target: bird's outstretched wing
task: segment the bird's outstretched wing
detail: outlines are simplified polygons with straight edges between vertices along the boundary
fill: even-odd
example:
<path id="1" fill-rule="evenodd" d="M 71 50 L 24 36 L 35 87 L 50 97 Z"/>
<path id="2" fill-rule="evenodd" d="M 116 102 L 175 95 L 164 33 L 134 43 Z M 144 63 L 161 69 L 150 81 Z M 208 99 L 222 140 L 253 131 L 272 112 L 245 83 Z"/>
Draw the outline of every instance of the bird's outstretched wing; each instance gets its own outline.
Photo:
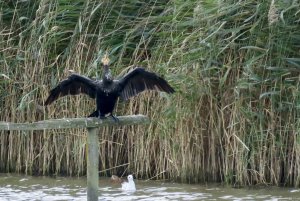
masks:
<path id="1" fill-rule="evenodd" d="M 66 79 L 60 82 L 55 88 L 51 90 L 49 95 L 46 101 L 45 100 L 45 105 L 49 105 L 50 104 L 59 98 L 63 96 L 70 95 L 76 95 L 82 93 L 89 95 L 91 98 L 95 98 L 96 94 L 96 83 L 95 81 L 88 78 L 87 77 L 76 74 L 72 74 Z"/>
<path id="2" fill-rule="evenodd" d="M 122 78 L 119 81 L 121 88 L 121 95 L 120 95 L 123 100 L 126 100 L 133 96 L 134 96 L 141 92 L 145 90 L 158 90 L 163 91 L 167 93 L 172 93 L 176 91 L 168 84 L 166 80 L 159 76 L 154 73 L 150 72 L 147 71 L 142 68 L 136 68 L 129 72 Z"/>

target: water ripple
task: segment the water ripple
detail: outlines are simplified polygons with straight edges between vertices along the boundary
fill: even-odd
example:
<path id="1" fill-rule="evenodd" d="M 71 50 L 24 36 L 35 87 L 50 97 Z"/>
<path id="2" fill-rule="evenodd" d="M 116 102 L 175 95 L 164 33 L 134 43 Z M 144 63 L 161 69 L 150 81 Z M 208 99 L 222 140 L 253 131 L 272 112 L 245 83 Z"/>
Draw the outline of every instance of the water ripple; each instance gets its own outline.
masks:
<path id="1" fill-rule="evenodd" d="M 136 180 L 137 192 L 125 192 L 121 190 L 120 186 L 113 185 L 107 178 L 101 178 L 99 185 L 100 186 L 99 191 L 100 196 L 99 200 L 108 201 L 130 201 L 134 200 L 145 201 L 169 201 L 174 200 L 183 201 L 206 200 L 247 200 L 245 201 L 254 200 L 274 201 L 281 200 L 300 200 L 300 189 L 276 188 L 277 187 L 262 189 L 238 189 L 223 187 L 216 185 L 205 186 L 201 185 L 193 185 L 170 183 L 163 183 L 156 181 L 145 182 L 147 181 Z M 29 177 L 25 176 L 0 174 L 0 201 L 6 201 L 15 200 L 24 201 L 39 200 L 46 201 L 51 200 L 55 201 L 62 200 L 86 200 L 86 178 L 67 178 L 61 177 L 57 178 L 45 177 Z"/>

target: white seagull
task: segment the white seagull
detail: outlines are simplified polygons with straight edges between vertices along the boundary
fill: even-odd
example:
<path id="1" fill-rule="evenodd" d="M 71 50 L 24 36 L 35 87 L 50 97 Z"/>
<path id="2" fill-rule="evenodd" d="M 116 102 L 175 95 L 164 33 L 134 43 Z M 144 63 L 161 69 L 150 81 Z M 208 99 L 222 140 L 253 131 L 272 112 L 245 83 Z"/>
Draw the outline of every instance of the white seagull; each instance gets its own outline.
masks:
<path id="1" fill-rule="evenodd" d="M 133 180 L 133 176 L 132 175 L 128 175 L 128 182 L 124 182 L 120 184 L 122 184 L 122 190 L 127 191 L 136 191 L 136 189 L 135 184 Z"/>

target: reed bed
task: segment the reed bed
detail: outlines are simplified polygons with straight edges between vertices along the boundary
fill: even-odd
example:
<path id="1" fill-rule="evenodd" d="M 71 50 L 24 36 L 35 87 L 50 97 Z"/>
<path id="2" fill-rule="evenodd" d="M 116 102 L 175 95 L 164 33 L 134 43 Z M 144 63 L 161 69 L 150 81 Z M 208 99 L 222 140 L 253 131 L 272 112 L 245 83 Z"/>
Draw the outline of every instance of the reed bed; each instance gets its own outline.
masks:
<path id="1" fill-rule="evenodd" d="M 167 179 L 190 183 L 211 182 L 221 182 L 237 186 L 263 184 L 300 186 L 299 90 L 300 46 L 299 12 L 300 6 L 298 1 L 263 0 L 237 1 L 204 0 L 200 1 L 151 1 L 41 0 L 18 1 L 0 1 L 0 121 L 25 122 L 54 118 L 87 116 L 94 108 L 94 101 L 85 96 L 68 97 L 62 98 L 47 108 L 42 107 L 50 89 L 67 76 L 69 69 L 94 78 L 101 76 L 100 60 L 105 51 L 110 52 L 113 74 L 124 73 L 133 66 L 143 66 L 164 76 L 177 91 L 174 95 L 152 92 L 144 93 L 126 103 L 119 102 L 116 111 L 116 115 L 145 114 L 151 118 L 150 126 L 132 126 L 116 128 L 104 128 L 99 130 L 100 175 L 135 173 L 138 178 Z M 0 132 L 0 171 L 44 175 L 84 175 L 86 170 L 86 131 L 81 129 L 25 132 Z"/>

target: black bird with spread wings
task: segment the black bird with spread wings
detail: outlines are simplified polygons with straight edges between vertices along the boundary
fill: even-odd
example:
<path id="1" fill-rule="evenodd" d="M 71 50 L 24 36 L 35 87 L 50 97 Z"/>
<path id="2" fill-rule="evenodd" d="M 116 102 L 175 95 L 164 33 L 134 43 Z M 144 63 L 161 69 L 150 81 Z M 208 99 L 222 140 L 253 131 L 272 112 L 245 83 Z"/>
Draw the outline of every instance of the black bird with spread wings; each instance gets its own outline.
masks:
<path id="1" fill-rule="evenodd" d="M 90 97 L 94 99 L 96 98 L 96 111 L 89 115 L 89 117 L 93 117 L 104 118 L 107 116 L 112 116 L 115 121 L 117 118 L 113 116 L 112 112 L 119 97 L 123 100 L 127 100 L 132 97 L 143 91 L 148 90 L 156 90 L 163 91 L 167 93 L 174 93 L 175 91 L 163 78 L 159 76 L 154 73 L 146 71 L 142 68 L 136 68 L 132 70 L 118 80 L 114 80 L 111 74 L 110 70 L 108 66 L 109 60 L 106 55 L 102 60 L 104 71 L 102 80 L 93 80 L 87 77 L 80 75 L 76 74 L 72 74 L 66 79 L 60 82 L 55 88 L 51 90 L 49 95 L 46 101 L 45 100 L 45 105 L 49 105 L 60 97 L 68 95 L 76 95 L 81 93 L 86 94 Z"/>

